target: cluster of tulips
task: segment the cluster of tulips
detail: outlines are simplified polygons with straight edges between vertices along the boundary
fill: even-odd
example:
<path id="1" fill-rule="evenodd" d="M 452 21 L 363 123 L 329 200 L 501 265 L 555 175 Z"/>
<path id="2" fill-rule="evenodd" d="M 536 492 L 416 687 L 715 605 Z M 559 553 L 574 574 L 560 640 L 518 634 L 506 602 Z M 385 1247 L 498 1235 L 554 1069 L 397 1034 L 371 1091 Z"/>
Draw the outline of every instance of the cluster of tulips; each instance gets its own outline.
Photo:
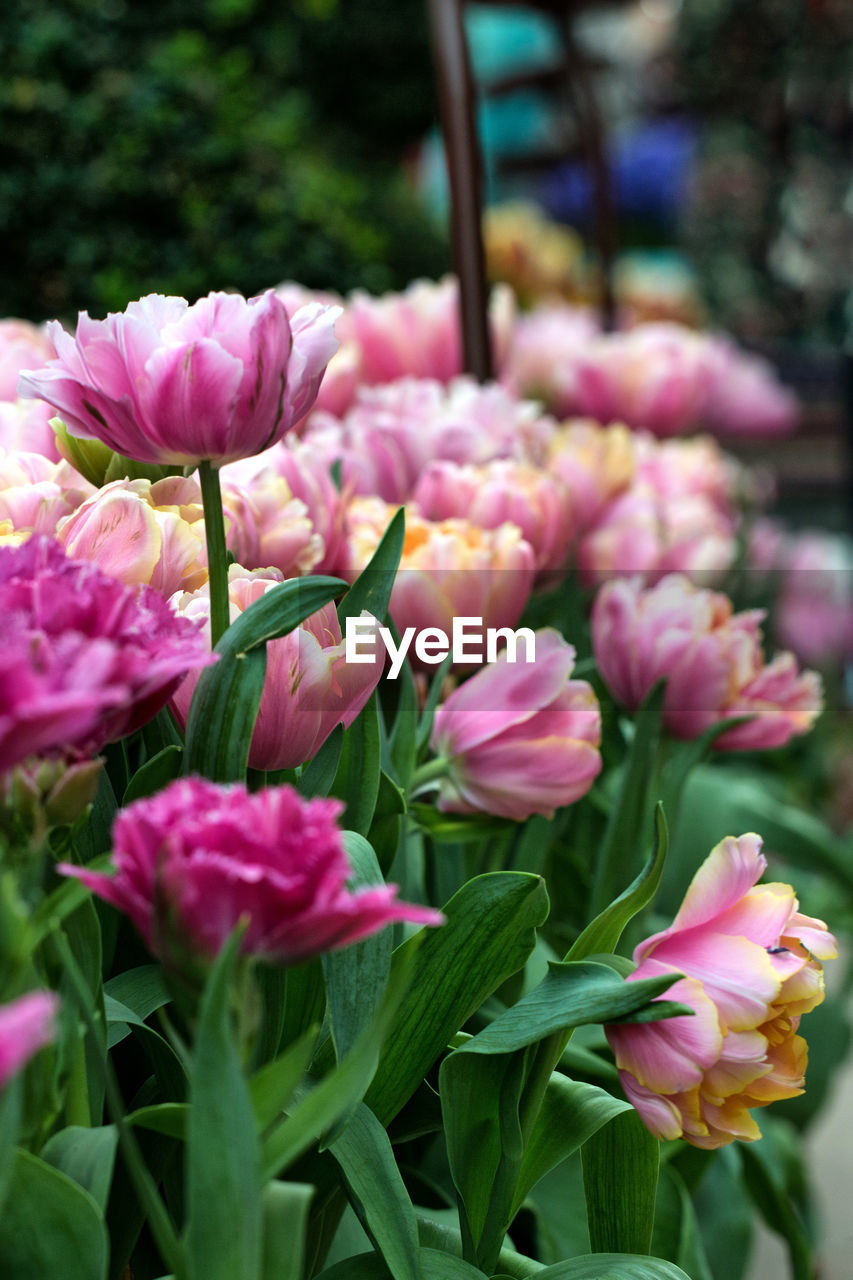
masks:
<path id="1" fill-rule="evenodd" d="M 689 774 L 707 759 L 782 749 L 810 732 L 823 707 L 822 677 L 799 662 L 835 663 L 853 650 L 851 600 L 824 591 L 818 636 L 800 571 L 789 569 L 780 616 L 791 649 L 766 657 L 760 608 L 738 608 L 723 589 L 737 563 L 763 574 L 820 553 L 755 517 L 763 486 L 705 435 L 671 439 L 695 428 L 766 433 L 792 427 L 794 402 L 768 369 L 725 342 L 669 324 L 600 336 L 580 313 L 516 316 L 506 291 L 496 290 L 491 320 L 502 380 L 482 387 L 461 375 L 456 288 L 450 280 L 379 299 L 318 296 L 290 284 L 252 299 L 216 292 L 195 303 L 151 295 L 100 322 L 81 313 L 75 332 L 8 321 L 0 326 L 0 601 L 6 627 L 0 673 L 0 1271 L 45 1278 L 76 1248 L 69 1275 L 244 1279 L 527 1275 L 546 1261 L 549 1280 L 613 1275 L 710 1280 L 678 1152 L 759 1139 L 754 1109 L 802 1094 L 807 1060 L 799 1019 L 824 1000 L 822 962 L 836 953 L 825 923 L 803 913 L 790 885 L 761 881 L 767 865 L 757 834 L 724 837 L 695 873 L 674 921 L 640 942 L 634 921 L 666 879 L 666 821 L 683 820 Z M 586 1242 L 569 1255 L 538 1244 L 525 1259 L 514 1225 L 543 1180 L 578 1161 L 583 1159 Z M 344 635 L 353 618 L 365 634 L 409 639 L 475 620 L 509 642 L 487 662 L 399 644 L 390 671 L 381 644 L 354 662 Z M 681 1208 L 670 1240 L 655 1209 L 661 1140 L 677 1140 L 664 1159 Z M 23 1184 L 46 1225 L 42 1242 L 21 1241 Z M 601 1039 L 571 1046 L 573 1029 L 598 1028 Z M 515 650 L 517 626 L 532 640 L 526 661 Z M 556 417 L 522 392 L 545 394 Z M 634 961 L 616 952 L 625 933 Z"/>

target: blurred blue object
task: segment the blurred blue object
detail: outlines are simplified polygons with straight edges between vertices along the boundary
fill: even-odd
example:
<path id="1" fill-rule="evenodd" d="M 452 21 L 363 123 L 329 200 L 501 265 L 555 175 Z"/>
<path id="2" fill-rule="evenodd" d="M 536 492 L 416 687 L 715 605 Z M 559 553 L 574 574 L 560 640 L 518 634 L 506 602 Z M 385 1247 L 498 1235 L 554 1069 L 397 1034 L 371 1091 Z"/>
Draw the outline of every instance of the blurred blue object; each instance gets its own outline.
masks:
<path id="1" fill-rule="evenodd" d="M 697 146 L 697 130 L 691 121 L 685 118 L 670 117 L 637 125 L 611 140 L 609 165 L 617 211 L 621 216 L 638 217 L 655 222 L 667 231 L 673 228 L 682 206 Z M 591 179 L 587 166 L 581 161 L 573 161 L 557 167 L 542 184 L 540 197 L 545 208 L 556 220 L 584 229 L 590 225 L 592 214 Z"/>

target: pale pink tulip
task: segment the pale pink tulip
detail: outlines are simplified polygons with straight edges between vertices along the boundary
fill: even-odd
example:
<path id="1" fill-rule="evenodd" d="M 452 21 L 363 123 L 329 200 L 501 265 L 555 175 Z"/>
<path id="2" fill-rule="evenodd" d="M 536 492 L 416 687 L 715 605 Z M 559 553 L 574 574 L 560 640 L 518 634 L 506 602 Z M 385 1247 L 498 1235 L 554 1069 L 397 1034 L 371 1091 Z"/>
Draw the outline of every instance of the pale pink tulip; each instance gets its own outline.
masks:
<path id="1" fill-rule="evenodd" d="M 435 628 L 451 637 L 454 617 L 465 616 L 481 619 L 483 628 L 513 627 L 520 617 L 532 589 L 535 572 L 534 552 L 515 524 L 505 524 L 487 531 L 467 520 L 454 519 L 433 523 L 407 510 L 405 539 L 400 565 L 391 594 L 390 612 L 400 633 L 412 626 L 416 633 Z M 394 514 L 394 508 L 376 499 L 360 498 L 353 500 L 348 512 L 348 547 L 341 572 L 353 579 L 367 564 Z"/>
<path id="2" fill-rule="evenodd" d="M 284 306 L 271 290 L 248 301 L 236 294 L 212 293 L 190 306 L 184 299 L 153 294 L 129 304 L 126 311 L 96 322 L 80 312 L 75 338 L 54 321 L 47 328 L 59 356 L 44 368 L 21 373 L 20 393 L 49 401 L 64 419 L 73 435 L 98 439 L 119 453 L 146 463 L 192 465 L 206 459 L 217 465 L 264 451 L 311 409 L 324 368 L 337 346 L 332 329 L 335 311 L 312 303 L 289 319 Z"/>
<path id="3" fill-rule="evenodd" d="M 154 955 L 171 968 L 196 970 L 216 955 L 239 922 L 246 921 L 241 950 L 286 966 L 352 943 L 398 920 L 436 926 L 444 919 L 433 909 L 395 901 L 397 886 L 383 885 L 351 891 L 346 887 L 351 870 L 337 822 L 344 805 L 333 799 L 304 800 L 290 787 L 267 788 L 250 795 L 242 785 L 220 786 L 195 777 L 176 781 L 155 796 L 136 802 L 120 812 L 113 827 L 114 875 L 102 874 L 65 864 L 59 866 L 130 917 Z"/>
<path id="4" fill-rule="evenodd" d="M 74 512 L 94 491 L 92 486 L 65 461 L 54 462 L 39 453 L 6 452 L 0 447 L 0 520 L 8 520 L 16 531 L 50 535 L 54 534 L 60 522 Z"/>
<path id="5" fill-rule="evenodd" d="M 0 401 L 0 447 L 12 451 L 20 451 L 40 454 L 54 463 L 60 460 L 60 454 L 50 420 L 54 416 L 55 410 L 44 401 L 19 399 L 8 401 Z"/>
<path id="6" fill-rule="evenodd" d="M 507 650 L 450 694 L 436 713 L 431 740 L 432 751 L 447 760 L 448 772 L 439 785 L 438 809 L 465 813 L 484 812 L 521 821 L 536 813 L 552 816 L 555 809 L 576 801 L 588 791 L 601 768 L 600 745 L 601 716 L 597 700 L 588 682 L 570 679 L 576 650 L 551 629 L 535 632 L 535 662 L 522 661 L 523 648 L 510 663 Z"/>
<path id="7" fill-rule="evenodd" d="M 24 320 L 12 318 L 0 320 L 0 401 L 14 401 L 17 396 L 17 385 L 20 372 L 25 368 L 42 364 L 56 355 L 55 350 L 44 329 Z"/>
<path id="8" fill-rule="evenodd" d="M 797 396 L 780 382 L 776 371 L 768 361 L 740 350 L 731 340 L 721 335 L 716 335 L 708 339 L 711 352 L 712 380 L 703 416 L 705 425 L 721 435 L 762 438 L 788 435 L 796 430 L 801 416 L 801 409 Z"/>
<path id="9" fill-rule="evenodd" d="M 54 993 L 45 991 L 34 991 L 0 1006 L 0 1091 L 16 1075 L 37 1052 L 56 1037 L 56 1017 L 59 1005 L 58 997 Z"/>
<path id="10" fill-rule="evenodd" d="M 575 535 L 581 535 L 589 530 L 612 501 L 629 488 L 635 477 L 637 465 L 636 452 L 636 435 L 622 424 L 600 425 L 592 420 L 577 419 L 566 422 L 555 432 L 548 446 L 547 466 L 560 479 L 567 490 Z"/>
<path id="11" fill-rule="evenodd" d="M 77 559 L 94 561 L 102 571 L 128 585 L 148 584 L 167 598 L 180 590 L 192 591 L 207 580 L 206 554 L 200 489 L 194 479 L 177 476 L 154 482 L 147 480 L 120 480 L 109 483 L 99 490 L 62 523 L 56 535 L 69 555 Z"/>
<path id="12" fill-rule="evenodd" d="M 610 1025 L 605 1028 L 626 1094 L 651 1132 L 662 1140 L 682 1137 L 693 1145 L 710 1150 L 737 1140 L 752 1141 L 762 1136 L 750 1110 L 803 1092 L 807 1045 L 797 1033 L 801 1017 L 824 999 L 822 961 L 836 955 L 836 944 L 823 922 L 800 914 L 794 890 L 785 883 L 757 884 L 766 867 L 758 835 L 727 837 L 715 847 L 694 878 L 672 926 L 640 943 L 633 953 L 637 967 L 627 981 L 683 973 L 661 998 L 689 1005 L 695 1014 L 640 1024 Z"/>
<path id="13" fill-rule="evenodd" d="M 515 322 L 502 375 L 504 383 L 519 395 L 542 401 L 548 410 L 559 417 L 565 417 L 576 412 L 578 407 L 577 365 L 589 343 L 601 333 L 600 325 L 592 309 L 566 303 L 547 302 L 519 315 Z"/>
<path id="14" fill-rule="evenodd" d="M 764 749 L 780 746 L 808 730 L 821 710 L 821 684 L 816 673 L 799 671 L 791 654 L 782 654 L 766 665 L 761 648 L 761 610 L 733 614 L 730 600 L 721 593 L 700 589 L 681 575 L 670 575 L 646 590 L 639 580 L 612 581 L 600 589 L 592 611 L 592 639 L 597 666 L 612 695 L 624 706 L 635 712 L 659 680 L 666 679 L 663 713 L 664 724 L 677 737 L 690 740 L 728 717 L 749 716 L 750 722 L 726 731 L 714 744 L 720 749 Z"/>
<path id="15" fill-rule="evenodd" d="M 430 463 L 418 479 L 411 501 L 412 508 L 431 522 L 463 517 L 485 529 L 494 529 L 505 523 L 515 524 L 533 550 L 538 571 L 559 570 L 566 564 L 572 532 L 572 515 L 567 492 L 558 478 L 530 464 L 507 459 L 497 459 L 479 466 L 440 461 Z"/>
<path id="16" fill-rule="evenodd" d="M 290 634 L 268 643 L 264 689 L 249 752 L 249 767 L 264 771 L 293 768 L 311 759 L 338 723 L 348 728 L 365 706 L 383 673 L 382 646 L 375 645 L 372 663 L 348 663 L 334 605 L 330 604 L 312 615 Z M 267 569 L 250 572 L 235 564 L 229 568 L 229 597 L 231 622 L 283 578 L 277 570 Z M 179 614 L 203 624 L 209 631 L 209 594 L 207 584 L 194 593 L 176 597 L 173 602 Z M 174 695 L 172 706 L 180 722 L 185 724 L 197 679 L 192 673 Z"/>

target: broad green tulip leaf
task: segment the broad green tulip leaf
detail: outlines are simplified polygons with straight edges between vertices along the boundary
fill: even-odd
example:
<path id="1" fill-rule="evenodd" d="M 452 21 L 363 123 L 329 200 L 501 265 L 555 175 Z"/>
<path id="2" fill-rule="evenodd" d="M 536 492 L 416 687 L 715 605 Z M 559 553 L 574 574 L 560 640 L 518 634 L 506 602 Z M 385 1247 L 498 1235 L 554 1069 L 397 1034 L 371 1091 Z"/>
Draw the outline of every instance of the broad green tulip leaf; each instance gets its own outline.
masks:
<path id="1" fill-rule="evenodd" d="M 31 1280 L 106 1280 L 109 1244 L 103 1216 L 92 1196 L 69 1177 L 28 1152 L 18 1150 L 11 1180 L 14 1193 L 7 1196 L 0 1222 L 0 1275 Z"/>
<path id="2" fill-rule="evenodd" d="M 247 1084 L 244 1077 L 230 1019 L 236 963 L 242 933 L 236 929 L 216 960 L 203 992 L 192 1060 L 187 1141 L 187 1213 L 186 1252 L 187 1280 L 260 1280 L 262 1230 L 260 1152 Z"/>
<path id="3" fill-rule="evenodd" d="M 115 1125 L 88 1128 L 72 1125 L 54 1134 L 42 1148 L 41 1157 L 44 1161 L 68 1176 L 91 1195 L 101 1211 L 105 1212 L 112 1179 L 118 1140 L 118 1131 Z"/>
<path id="4" fill-rule="evenodd" d="M 14 1076 L 0 1091 L 0 1218 L 16 1157 L 16 1145 L 21 1117 L 21 1095 L 22 1083 L 19 1076 Z"/>
<path id="5" fill-rule="evenodd" d="M 128 1114 L 127 1121 L 134 1126 L 183 1141 L 186 1139 L 189 1108 L 188 1103 L 176 1103 L 171 1102 L 140 1108 Z"/>
<path id="6" fill-rule="evenodd" d="M 530 1191 L 547 1173 L 584 1144 L 592 1135 L 616 1116 L 631 1109 L 629 1104 L 595 1085 L 571 1080 L 559 1072 L 553 1072 L 549 1081 L 522 1158 L 512 1210 L 513 1217 Z"/>
<path id="7" fill-rule="evenodd" d="M 670 1163 L 662 1166 L 658 1183 L 652 1244 L 652 1251 L 655 1256 L 666 1258 L 681 1266 L 693 1280 L 713 1280 L 699 1231 L 693 1204 L 682 1179 Z"/>
<path id="8" fill-rule="evenodd" d="M 653 899 L 660 882 L 668 849 L 667 823 L 662 806 L 658 804 L 655 813 L 655 843 L 653 851 L 645 866 L 633 883 L 602 911 L 580 934 L 566 956 L 567 961 L 583 960 L 593 953 L 614 951 L 627 924 Z"/>
<path id="9" fill-rule="evenodd" d="M 161 790 L 180 775 L 182 762 L 183 748 L 177 745 L 167 745 L 138 769 L 131 779 L 123 795 L 122 805 L 126 806 L 136 800 L 150 796 Z"/>
<path id="10" fill-rule="evenodd" d="M 446 677 L 452 667 L 452 655 L 449 654 L 432 676 L 426 701 L 417 730 L 416 741 L 416 747 L 418 756 L 426 748 L 431 736 L 435 712 L 439 702 Z"/>
<path id="11" fill-rule="evenodd" d="M 264 1178 L 274 1178 L 335 1126 L 344 1116 L 348 1116 L 362 1099 L 374 1076 L 388 1031 L 411 984 L 418 941 L 416 936 L 414 952 L 407 955 L 389 981 L 384 998 L 374 1017 L 361 1034 L 349 1054 L 314 1086 L 301 1088 L 283 1120 L 265 1136 L 263 1143 Z"/>
<path id="12" fill-rule="evenodd" d="M 364 610 L 370 613 L 382 623 L 387 613 L 392 589 L 402 553 L 405 534 L 405 509 L 400 507 L 392 518 L 369 562 L 344 596 L 338 607 L 338 616 L 342 630 L 345 634 L 346 618 L 359 617 Z"/>
<path id="13" fill-rule="evenodd" d="M 361 1032 L 375 1014 L 381 1002 L 390 971 L 392 946 L 392 931 L 386 928 L 363 940 L 324 955 L 322 959 L 332 1036 L 338 1060 L 342 1059 L 352 1048 Z M 354 890 L 385 884 L 373 849 L 365 838 L 352 830 L 344 833 L 344 846 L 352 868 L 348 884 Z"/>
<path id="14" fill-rule="evenodd" d="M 341 820 L 346 827 L 366 837 L 372 822 L 379 792 L 381 750 L 377 700 L 375 691 L 363 709 L 344 734 L 339 766 L 329 793 L 343 801 L 346 807 Z"/>
<path id="15" fill-rule="evenodd" d="M 506 819 L 483 815 L 445 814 L 440 813 L 431 805 L 416 802 L 409 805 L 409 811 L 419 827 L 435 841 L 443 843 L 457 843 L 461 844 L 484 841 L 495 836 L 505 835 L 513 825 Z"/>
<path id="16" fill-rule="evenodd" d="M 485 1274 L 457 1256 L 436 1249 L 422 1248 L 420 1252 L 420 1280 L 486 1280 Z M 385 1280 L 391 1274 L 374 1252 L 352 1256 L 323 1271 L 316 1280 Z"/>
<path id="17" fill-rule="evenodd" d="M 303 1272 L 305 1237 L 311 1200 L 316 1189 L 311 1185 L 273 1180 L 264 1187 L 262 1196 L 263 1214 L 263 1247 L 261 1280 L 301 1280 Z"/>
<path id="18" fill-rule="evenodd" d="M 375 809 L 368 834 L 369 841 L 374 849 L 380 867 L 385 871 L 389 869 L 399 846 L 402 820 L 407 808 L 405 794 L 383 769 L 380 773 L 379 788 Z"/>
<path id="19" fill-rule="evenodd" d="M 438 1074 L 449 1166 L 459 1199 L 459 1212 L 464 1257 L 491 1275 L 512 1216 L 510 1210 L 523 1151 L 523 1140 L 519 1111 L 528 1057 L 523 1052 L 492 1055 L 464 1054 L 457 1051 L 445 1058 Z"/>
<path id="20" fill-rule="evenodd" d="M 91 900 L 91 890 L 78 879 L 68 877 L 40 902 L 34 911 L 29 924 L 30 938 L 34 949 L 51 933 L 56 923 L 62 922 L 85 902 Z M 97 872 L 110 871 L 112 864 L 110 854 L 103 854 L 87 864 L 89 869 Z"/>
<path id="21" fill-rule="evenodd" d="M 307 799 L 318 797 L 324 797 L 328 795 L 338 770 L 343 744 L 344 727 L 339 724 L 333 730 L 314 757 L 304 768 L 297 780 L 296 786 L 301 795 Z"/>
<path id="22" fill-rule="evenodd" d="M 108 1029 L 108 1043 L 110 1047 L 122 1041 L 130 1030 L 137 1036 L 151 1062 L 163 1095 L 172 1100 L 182 1100 L 186 1093 L 186 1077 L 183 1064 L 170 1043 L 126 1006 L 109 996 L 105 996 L 105 1006 Z"/>
<path id="23" fill-rule="evenodd" d="M 359 1104 L 343 1133 L 328 1148 L 340 1167 L 349 1199 L 374 1247 L 384 1260 L 394 1280 L 419 1280 L 419 1242 L 415 1213 L 398 1168 L 387 1132 L 367 1106 Z"/>
<path id="24" fill-rule="evenodd" d="M 260 1012 L 250 1058 L 250 1070 L 255 1071 L 276 1057 L 283 1040 L 287 983 L 287 969 L 271 963 L 257 962 L 254 971 L 255 984 L 260 1004 Z"/>
<path id="25" fill-rule="evenodd" d="M 708 1259 L 712 1275 L 742 1280 L 746 1274 L 754 1235 L 754 1214 L 749 1195 L 743 1185 L 741 1162 L 736 1147 L 732 1145 L 708 1154 L 706 1165 L 692 1194 L 701 1241 Z M 692 1148 L 687 1152 L 691 1156 L 698 1154 Z"/>
<path id="26" fill-rule="evenodd" d="M 416 737 L 418 722 L 418 698 L 410 663 L 404 662 L 396 682 L 398 697 L 388 743 L 388 756 L 387 765 L 396 780 L 403 788 L 407 788 L 416 763 Z M 391 623 L 391 630 L 397 644 L 399 644 L 399 636 Z"/>
<path id="27" fill-rule="evenodd" d="M 602 1251 L 588 1255 L 574 1258 L 549 1266 L 537 1273 L 537 1280 L 694 1280 L 674 1264 L 662 1259 L 627 1253 Z"/>
<path id="28" fill-rule="evenodd" d="M 548 900 L 543 880 L 524 873 L 507 872 L 482 875 L 466 883 L 443 908 L 447 923 L 438 928 L 426 930 L 399 947 L 392 958 L 392 976 L 415 949 L 411 990 L 392 1027 L 376 1075 L 365 1100 L 383 1124 L 388 1124 L 411 1096 L 456 1032 L 505 979 L 523 967 L 535 944 L 535 931 L 547 918 Z"/>
<path id="29" fill-rule="evenodd" d="M 547 975 L 539 985 L 503 1012 L 483 1030 L 458 1049 L 456 1053 L 506 1053 L 522 1048 L 556 1032 L 591 1023 L 603 1023 L 630 1018 L 646 1010 L 652 1000 L 670 987 L 679 975 L 671 974 L 630 982 L 624 980 L 608 966 L 590 961 L 549 963 Z M 666 1002 L 671 1010 L 690 1012 L 687 1007 Z M 658 1006 L 652 1006 L 652 1011 L 656 1014 Z"/>
<path id="30" fill-rule="evenodd" d="M 345 584 L 336 579 L 320 576 L 286 581 L 276 585 L 258 599 L 230 625 L 215 647 L 219 661 L 201 671 L 189 711 L 186 734 L 185 772 L 199 774 L 218 782 L 242 781 L 245 776 L 251 739 L 263 687 L 266 665 L 265 643 L 287 634 L 340 593 Z"/>
<path id="31" fill-rule="evenodd" d="M 742 1164 L 744 1181 L 752 1200 L 768 1227 L 782 1238 L 786 1245 L 790 1259 L 792 1280 L 810 1280 L 814 1275 L 814 1263 L 810 1244 L 798 1210 L 784 1183 L 784 1177 L 775 1165 L 772 1139 L 768 1141 L 773 1126 L 764 1122 L 765 1137 L 753 1146 L 742 1145 L 739 1152 Z"/>
<path id="32" fill-rule="evenodd" d="M 110 849 L 112 825 L 118 808 L 118 801 L 106 769 L 102 769 L 92 809 L 82 826 L 74 832 L 73 842 L 75 853 L 75 861 L 91 866 L 93 859 L 98 858 Z"/>
<path id="33" fill-rule="evenodd" d="M 170 1002 L 171 998 L 158 965 L 149 964 L 136 967 L 117 975 L 104 984 L 105 1001 L 110 1000 L 107 1010 L 108 1034 L 108 1046 L 113 1047 L 129 1033 L 129 1028 L 116 1018 L 120 1007 L 129 1009 L 135 1016 L 139 1023 L 143 1023 L 155 1011 Z"/>
<path id="34" fill-rule="evenodd" d="M 316 1025 L 310 1028 L 275 1059 L 265 1065 L 250 1078 L 249 1089 L 257 1129 L 261 1132 L 280 1117 L 292 1100 L 296 1089 L 306 1074 L 316 1042 L 319 1029 Z"/>
<path id="35" fill-rule="evenodd" d="M 652 1136 L 634 1110 L 630 1109 L 614 1118 L 590 1137 L 581 1149 L 587 1216 L 591 1248 L 596 1253 L 648 1254 L 651 1246 L 660 1154 L 659 1142 Z"/>
<path id="36" fill-rule="evenodd" d="M 448 1274 L 455 1279 L 458 1274 L 460 1280 L 466 1277 L 483 1275 L 476 1267 L 462 1260 L 462 1240 L 460 1230 L 419 1211 L 417 1219 L 422 1261 L 429 1254 L 439 1254 L 468 1268 L 466 1272 L 451 1270 Z M 544 1270 L 543 1264 L 518 1253 L 507 1246 L 500 1250 L 498 1265 L 499 1274 L 505 1274 L 518 1280 L 527 1280 Z"/>
<path id="37" fill-rule="evenodd" d="M 614 898 L 621 877 L 627 868 L 629 875 L 643 856 L 647 830 L 650 826 L 650 785 L 660 731 L 665 682 L 660 680 L 649 694 L 637 714 L 634 724 L 634 734 L 624 763 L 620 789 L 610 814 L 601 846 L 596 855 L 591 907 L 597 917 Z M 611 949 L 597 946 L 592 949 Z"/>

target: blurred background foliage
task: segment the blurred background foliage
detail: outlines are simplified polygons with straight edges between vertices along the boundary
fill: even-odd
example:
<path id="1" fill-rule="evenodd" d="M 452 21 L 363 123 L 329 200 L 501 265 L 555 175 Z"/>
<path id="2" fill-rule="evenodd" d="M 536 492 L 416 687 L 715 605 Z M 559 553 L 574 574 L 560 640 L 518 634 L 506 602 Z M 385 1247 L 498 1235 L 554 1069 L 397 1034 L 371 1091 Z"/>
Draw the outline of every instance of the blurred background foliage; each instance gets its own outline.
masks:
<path id="1" fill-rule="evenodd" d="M 423 0 L 306 0 L 292 4 L 268 0 L 18 0 L 0 8 L 0 47 L 5 72 L 0 83 L 0 229 L 6 248 L 0 313 L 38 320 L 87 308 L 97 316 L 151 290 L 195 297 L 213 288 L 236 288 L 248 295 L 286 279 L 345 291 L 358 285 L 377 292 L 447 270 L 448 252 L 438 229 L 414 203 L 399 157 L 433 122 L 432 72 Z"/>

